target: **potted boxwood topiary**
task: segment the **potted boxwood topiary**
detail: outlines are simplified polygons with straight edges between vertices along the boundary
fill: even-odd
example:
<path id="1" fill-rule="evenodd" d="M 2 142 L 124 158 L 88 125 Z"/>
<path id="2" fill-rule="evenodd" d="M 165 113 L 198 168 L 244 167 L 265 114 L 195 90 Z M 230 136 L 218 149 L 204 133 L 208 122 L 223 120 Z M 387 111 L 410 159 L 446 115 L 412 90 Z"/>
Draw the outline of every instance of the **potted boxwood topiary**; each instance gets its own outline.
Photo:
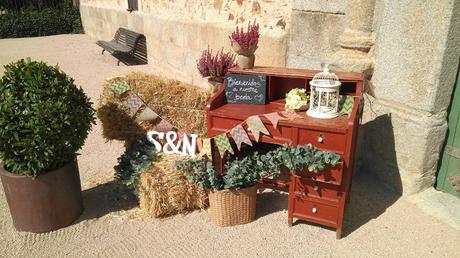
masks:
<path id="1" fill-rule="evenodd" d="M 78 218 L 83 209 L 79 173 L 76 157 L 76 152 L 82 147 L 91 127 L 95 122 L 95 113 L 90 101 L 81 88 L 76 87 L 74 81 L 56 67 L 52 67 L 43 62 L 28 61 L 19 61 L 5 66 L 5 72 L 0 81 L 0 159 L 4 162 L 0 164 L 0 175 L 13 222 L 17 230 L 40 233 L 58 229 L 69 225 Z"/>

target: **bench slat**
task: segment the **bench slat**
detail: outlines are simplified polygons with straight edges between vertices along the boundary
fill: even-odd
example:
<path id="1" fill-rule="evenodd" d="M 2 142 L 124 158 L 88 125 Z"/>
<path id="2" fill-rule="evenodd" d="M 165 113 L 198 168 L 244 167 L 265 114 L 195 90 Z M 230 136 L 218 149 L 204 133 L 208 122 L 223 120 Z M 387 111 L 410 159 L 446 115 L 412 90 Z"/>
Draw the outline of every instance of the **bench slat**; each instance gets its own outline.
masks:
<path id="1" fill-rule="evenodd" d="M 116 32 L 112 41 L 98 41 L 95 43 L 112 54 L 119 53 L 134 55 L 135 50 L 139 40 L 142 34 L 123 28 L 119 28 Z"/>

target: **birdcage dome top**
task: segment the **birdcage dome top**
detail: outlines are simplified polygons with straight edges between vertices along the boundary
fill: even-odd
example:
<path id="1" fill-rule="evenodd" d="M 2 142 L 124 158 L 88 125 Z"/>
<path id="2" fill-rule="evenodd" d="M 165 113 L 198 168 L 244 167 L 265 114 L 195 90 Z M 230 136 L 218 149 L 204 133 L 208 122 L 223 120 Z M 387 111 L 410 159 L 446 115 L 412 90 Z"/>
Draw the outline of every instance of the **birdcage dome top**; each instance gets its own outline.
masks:
<path id="1" fill-rule="evenodd" d="M 325 64 L 323 64 L 323 71 L 318 73 L 314 76 L 312 81 L 310 81 L 310 85 L 314 86 L 323 87 L 337 87 L 341 85 L 340 81 L 336 74 L 329 71 L 329 65 Z"/>

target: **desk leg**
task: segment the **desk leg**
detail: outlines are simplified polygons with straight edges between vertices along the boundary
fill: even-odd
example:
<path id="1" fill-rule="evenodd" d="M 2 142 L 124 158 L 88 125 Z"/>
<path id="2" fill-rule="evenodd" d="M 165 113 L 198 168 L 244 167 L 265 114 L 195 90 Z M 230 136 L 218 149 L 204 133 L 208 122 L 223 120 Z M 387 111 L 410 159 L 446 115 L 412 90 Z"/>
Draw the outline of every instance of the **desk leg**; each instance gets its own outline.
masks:
<path id="1" fill-rule="evenodd" d="M 292 227 L 293 223 L 293 219 L 294 203 L 295 199 L 294 201 L 295 196 L 294 195 L 295 177 L 291 175 L 290 176 L 289 186 L 288 205 L 288 226 L 291 227 Z"/>
<path id="2" fill-rule="evenodd" d="M 218 174 L 223 175 L 224 173 L 224 158 L 220 156 L 220 154 L 216 145 L 215 146 L 214 138 L 213 140 L 212 138 L 211 143 L 212 161 L 216 171 Z"/>

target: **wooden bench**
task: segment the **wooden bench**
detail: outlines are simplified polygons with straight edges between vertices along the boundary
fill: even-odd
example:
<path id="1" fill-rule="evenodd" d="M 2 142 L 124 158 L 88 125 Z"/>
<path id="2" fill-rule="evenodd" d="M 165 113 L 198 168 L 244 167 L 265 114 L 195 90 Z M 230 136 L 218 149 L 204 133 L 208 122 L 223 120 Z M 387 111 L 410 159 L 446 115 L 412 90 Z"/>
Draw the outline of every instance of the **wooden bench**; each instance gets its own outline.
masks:
<path id="1" fill-rule="evenodd" d="M 100 40 L 95 43 L 103 48 L 101 54 L 103 54 L 106 50 L 119 60 L 117 64 L 118 66 L 123 56 L 128 56 L 135 57 L 135 51 L 138 44 L 139 40 L 143 35 L 139 33 L 129 30 L 125 28 L 119 28 L 116 32 L 114 38 L 110 41 L 104 41 Z"/>

